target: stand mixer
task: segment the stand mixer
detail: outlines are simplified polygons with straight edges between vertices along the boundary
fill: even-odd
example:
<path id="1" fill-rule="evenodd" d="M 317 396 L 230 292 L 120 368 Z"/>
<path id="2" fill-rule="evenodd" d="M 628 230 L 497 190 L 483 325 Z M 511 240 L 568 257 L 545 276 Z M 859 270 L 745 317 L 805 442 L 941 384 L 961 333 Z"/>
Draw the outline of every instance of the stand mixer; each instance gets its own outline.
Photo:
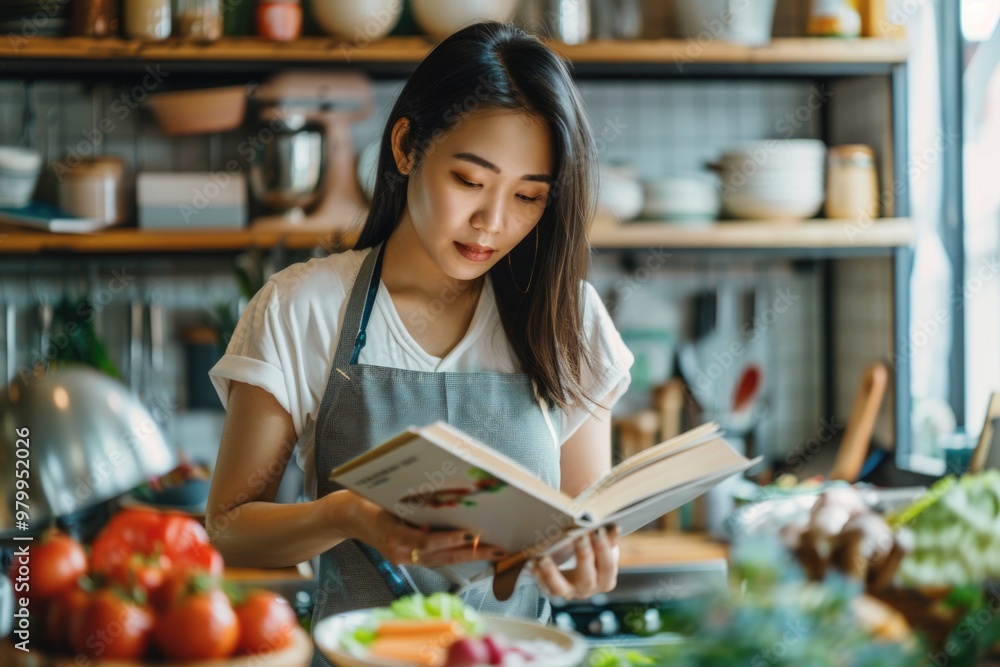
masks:
<path id="1" fill-rule="evenodd" d="M 330 73 L 288 72 L 276 76 L 258 88 L 252 96 L 259 106 L 259 125 L 252 144 L 254 151 L 249 171 L 250 190 L 256 202 L 271 214 L 252 220 L 253 228 L 294 231 L 343 232 L 355 226 L 364 214 L 366 202 L 357 179 L 354 150 L 350 132 L 351 124 L 370 115 L 373 108 L 371 83 L 361 73 Z"/>

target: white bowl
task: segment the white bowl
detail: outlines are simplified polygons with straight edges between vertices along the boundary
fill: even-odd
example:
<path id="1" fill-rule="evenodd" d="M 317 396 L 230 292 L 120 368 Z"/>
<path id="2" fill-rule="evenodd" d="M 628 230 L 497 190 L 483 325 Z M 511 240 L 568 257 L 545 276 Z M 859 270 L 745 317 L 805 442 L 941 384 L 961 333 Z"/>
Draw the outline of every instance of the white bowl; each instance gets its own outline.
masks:
<path id="1" fill-rule="evenodd" d="M 41 154 L 33 150 L 15 147 L 0 147 L 0 206 L 13 207 L 23 207 L 29 203 L 34 192 L 41 170 Z"/>
<path id="2" fill-rule="evenodd" d="M 739 190 L 727 194 L 723 199 L 724 207 L 730 217 L 740 219 L 769 220 L 801 220 L 810 218 L 816 215 L 822 207 L 824 200 L 823 193 L 788 193 L 784 195 L 764 194 L 750 190 Z"/>
<path id="3" fill-rule="evenodd" d="M 360 48 L 369 40 L 381 39 L 390 33 L 396 26 L 402 13 L 403 0 L 312 0 L 312 13 L 318 25 L 323 31 L 335 36 L 354 38 Z"/>
<path id="4" fill-rule="evenodd" d="M 412 6 L 414 18 L 423 31 L 439 39 L 443 39 L 460 29 L 474 23 L 485 20 L 493 20 L 506 23 L 511 20 L 519 4 L 519 0 L 413 0 Z"/>
<path id="5" fill-rule="evenodd" d="M 646 203 L 643 212 L 643 218 L 683 221 L 701 221 L 714 219 L 718 216 L 720 205 L 718 185 L 713 181 L 694 176 L 676 176 L 645 182 Z"/>
<path id="6" fill-rule="evenodd" d="M 630 171 L 617 169 L 610 167 L 602 167 L 599 200 L 615 218 L 622 222 L 635 219 L 643 209 L 644 199 L 643 189 L 641 183 L 629 175 Z"/>
<path id="7" fill-rule="evenodd" d="M 745 166 L 756 165 L 755 171 L 762 169 L 784 169 L 823 168 L 826 159 L 827 149 L 823 141 L 806 139 L 797 139 L 793 140 L 767 140 L 746 142 L 734 149 L 726 152 L 721 157 L 718 163 L 724 167 L 741 169 Z"/>
<path id="8" fill-rule="evenodd" d="M 703 41 L 716 40 L 759 46 L 768 44 L 771 38 L 776 0 L 745 0 L 741 3 L 730 0 L 676 0 L 675 7 L 677 12 L 680 38 Z"/>
<path id="9" fill-rule="evenodd" d="M 547 667 L 576 667 L 584 661 L 589 650 L 588 644 L 581 635 L 531 621 L 481 614 L 483 633 L 497 633 L 509 639 L 529 641 L 539 639 L 545 640 L 559 646 L 562 652 L 558 655 L 546 656 L 538 663 Z M 363 656 L 354 656 L 342 651 L 340 645 L 340 636 L 371 622 L 372 608 L 338 614 L 324 619 L 313 628 L 313 637 L 316 645 L 328 660 L 339 667 L 401 667 L 400 663 L 369 659 Z"/>

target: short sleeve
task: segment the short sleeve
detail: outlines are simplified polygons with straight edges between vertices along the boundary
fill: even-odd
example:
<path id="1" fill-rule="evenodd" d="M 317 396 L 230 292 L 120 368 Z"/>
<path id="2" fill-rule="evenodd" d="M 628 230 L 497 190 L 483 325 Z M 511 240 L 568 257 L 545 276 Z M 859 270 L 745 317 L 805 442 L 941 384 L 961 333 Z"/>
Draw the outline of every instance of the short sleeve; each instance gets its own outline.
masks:
<path id="1" fill-rule="evenodd" d="M 287 340 L 282 322 L 277 284 L 272 280 L 264 285 L 251 300 L 239 319 L 225 354 L 208 373 L 223 405 L 228 407 L 229 383 L 234 380 L 257 386 L 272 394 L 283 408 L 290 412 L 289 390 L 282 369 L 283 347 Z"/>
<path id="2" fill-rule="evenodd" d="M 634 357 L 623 341 L 597 291 L 590 283 L 584 282 L 584 317 L 585 341 L 595 361 L 593 369 L 584 364 L 581 380 L 582 386 L 587 395 L 610 410 L 625 393 L 631 381 L 630 371 Z M 596 403 L 585 405 L 573 406 L 564 413 L 562 436 L 563 443 L 589 418 Z"/>

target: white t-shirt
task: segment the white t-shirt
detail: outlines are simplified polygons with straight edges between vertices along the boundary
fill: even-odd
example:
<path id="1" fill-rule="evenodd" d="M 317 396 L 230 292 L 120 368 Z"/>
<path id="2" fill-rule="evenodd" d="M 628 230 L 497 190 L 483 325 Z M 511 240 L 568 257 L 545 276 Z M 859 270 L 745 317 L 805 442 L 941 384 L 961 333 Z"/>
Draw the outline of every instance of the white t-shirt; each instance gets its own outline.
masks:
<path id="1" fill-rule="evenodd" d="M 292 418 L 296 435 L 296 461 L 304 472 L 305 496 L 315 498 L 314 448 L 315 424 L 333 361 L 352 286 L 369 248 L 294 264 L 273 275 L 250 302 L 240 319 L 225 353 L 209 374 L 224 406 L 228 404 L 229 381 L 234 380 L 258 386 L 271 393 Z M 503 330 L 490 282 L 487 278 L 466 336 L 443 359 L 427 354 L 411 336 L 395 309 L 387 288 L 381 282 L 366 332 L 366 343 L 359 356 L 359 363 L 429 372 L 459 372 L 492 371 L 510 373 L 520 372 L 519 364 Z M 604 377 L 584 376 L 584 386 L 595 399 L 605 398 L 609 408 L 628 388 L 633 357 L 623 342 L 595 289 L 587 282 L 583 325 Z M 553 444 L 558 447 L 591 415 L 586 407 L 580 406 L 568 411 L 559 411 L 561 441 Z"/>

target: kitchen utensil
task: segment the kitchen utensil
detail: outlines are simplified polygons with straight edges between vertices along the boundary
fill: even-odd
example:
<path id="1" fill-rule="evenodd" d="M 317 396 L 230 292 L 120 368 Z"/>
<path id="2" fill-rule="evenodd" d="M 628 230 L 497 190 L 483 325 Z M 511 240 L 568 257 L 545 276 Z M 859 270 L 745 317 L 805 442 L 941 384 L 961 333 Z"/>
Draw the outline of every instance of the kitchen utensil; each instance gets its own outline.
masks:
<path id="1" fill-rule="evenodd" d="M 161 41 L 166 39 L 170 36 L 172 28 L 172 13 L 171 0 L 123 0 L 124 24 L 124 32 L 126 37 L 146 41 Z"/>
<path id="2" fill-rule="evenodd" d="M 520 0 L 413 0 L 412 7 L 414 18 L 422 30 L 436 39 L 443 39 L 461 28 L 483 20 L 494 20 L 505 24 L 511 20 Z M 575 0 L 578 5 L 586 8 L 586 0 Z"/>
<path id="3" fill-rule="evenodd" d="M 546 655 L 538 662 L 546 667 L 576 667 L 585 659 L 588 649 L 586 642 L 578 633 L 519 619 L 481 614 L 481 628 L 483 634 L 498 634 L 514 641 L 544 640 L 557 645 L 563 651 L 557 655 Z M 323 619 L 314 627 L 313 635 L 316 645 L 326 658 L 339 667 L 387 667 L 388 662 L 350 654 L 341 648 L 340 639 L 360 627 L 372 623 L 374 610 L 364 609 L 337 614 Z"/>
<path id="4" fill-rule="evenodd" d="M 74 166 L 67 168 L 59 183 L 59 206 L 71 215 L 92 220 L 109 225 L 118 224 L 124 220 L 123 186 L 124 180 L 124 161 L 118 156 L 99 156 L 97 157 L 83 158 Z"/>
<path id="5" fill-rule="evenodd" d="M 398 0 L 312 0 L 312 11 L 315 21 L 324 32 L 335 36 L 369 40 L 381 39 L 390 33 L 398 23 L 403 10 L 403 3 Z M 448 11 L 442 7 L 439 11 Z M 414 12 L 418 11 L 415 3 Z"/>
<path id="6" fill-rule="evenodd" d="M 870 147 L 863 145 L 832 146 L 828 152 L 826 191 L 826 218 L 857 221 L 864 220 L 870 221 L 878 217 L 879 202 L 878 181 L 876 172 L 874 151 Z"/>
<path id="7" fill-rule="evenodd" d="M 144 312 L 143 303 L 137 296 L 133 296 L 130 302 L 129 332 L 130 331 L 128 354 L 129 363 L 128 372 L 129 385 L 134 395 L 139 395 L 141 386 L 143 371 L 143 342 Z"/>
<path id="8" fill-rule="evenodd" d="M 297 0 L 262 0 L 257 4 L 255 15 L 256 32 L 259 37 L 274 41 L 293 41 L 301 35 L 302 28 L 303 12 L 301 5 Z"/>
<path id="9" fill-rule="evenodd" d="M 120 383 L 93 369 L 76 366 L 43 375 L 16 379 L 0 400 L 0 469 L 13 471 L 17 450 L 17 429 L 29 428 L 32 475 L 31 502 L 31 526 L 38 531 L 44 527 L 46 520 L 79 511 L 129 491 L 152 475 L 164 474 L 176 465 L 176 453 L 167 443 L 156 423 L 142 404 Z M 0 496 L 4 497 L 0 511 L 0 537 L 15 533 L 14 513 L 16 490 L 13 475 L 0 477 Z"/>
<path id="10" fill-rule="evenodd" d="M 754 402 L 759 395 L 763 384 L 763 371 L 755 364 L 751 364 L 744 368 L 737 381 L 736 388 L 734 393 L 732 410 L 736 413 L 743 412 L 751 408 Z"/>
<path id="11" fill-rule="evenodd" d="M 252 224 L 257 228 L 308 228 L 320 231 L 347 230 L 359 221 L 365 206 L 365 199 L 358 181 L 350 124 L 372 114 L 373 94 L 369 79 L 360 73 L 332 73 L 286 72 L 271 79 L 255 91 L 255 103 L 259 105 L 260 124 L 275 134 L 273 140 L 257 148 L 250 164 L 250 188 L 255 200 L 277 214 L 255 219 Z"/>
<path id="12" fill-rule="evenodd" d="M 867 366 L 861 377 L 850 417 L 845 429 L 830 476 L 832 480 L 856 481 L 860 474 L 868 451 L 872 435 L 888 382 L 888 370 L 882 362 L 876 362 Z"/>
<path id="13" fill-rule="evenodd" d="M 98 38 L 118 35 L 119 29 L 119 3 L 115 0 L 78 0 L 71 4 L 71 35 Z"/>
<path id="14" fill-rule="evenodd" d="M 246 89 L 242 86 L 227 86 L 229 87 L 156 93 L 149 96 L 146 103 L 156 118 L 164 134 L 170 136 L 224 132 L 236 128 L 243 122 L 247 100 Z"/>
<path id="15" fill-rule="evenodd" d="M 223 31 L 223 13 L 222 0 L 178 0 L 175 32 L 178 37 L 201 42 L 211 42 L 221 38 Z"/>
<path id="16" fill-rule="evenodd" d="M 17 369 L 17 308 L 13 301 L 8 301 L 5 306 L 5 357 L 6 369 L 2 384 L 5 386 L 14 379 Z"/>
<path id="17" fill-rule="evenodd" d="M 139 227 L 145 229 L 241 229 L 247 225 L 247 192 L 246 177 L 241 173 L 215 172 L 211 173 L 143 172 L 138 175 L 136 181 L 136 201 Z"/>
<path id="18" fill-rule="evenodd" d="M 969 473 L 978 473 L 988 467 L 1000 468 L 1000 430 L 998 422 L 1000 418 L 1000 392 L 995 392 L 991 395 L 982 429 L 969 465 Z"/>
<path id="19" fill-rule="evenodd" d="M 588 41 L 591 37 L 590 6 L 590 0 L 542 0 L 542 26 L 546 37 L 568 44 L 576 44 Z"/>
<path id="20" fill-rule="evenodd" d="M 755 46 L 767 45 L 771 39 L 776 4 L 776 0 L 676 0 L 675 5 L 678 19 L 679 37 L 683 39 L 717 40 Z"/>
<path id="21" fill-rule="evenodd" d="M 0 147 L 0 206 L 20 207 L 28 204 L 35 189 L 41 171 L 42 159 L 40 152 L 28 149 L 10 146 Z"/>

